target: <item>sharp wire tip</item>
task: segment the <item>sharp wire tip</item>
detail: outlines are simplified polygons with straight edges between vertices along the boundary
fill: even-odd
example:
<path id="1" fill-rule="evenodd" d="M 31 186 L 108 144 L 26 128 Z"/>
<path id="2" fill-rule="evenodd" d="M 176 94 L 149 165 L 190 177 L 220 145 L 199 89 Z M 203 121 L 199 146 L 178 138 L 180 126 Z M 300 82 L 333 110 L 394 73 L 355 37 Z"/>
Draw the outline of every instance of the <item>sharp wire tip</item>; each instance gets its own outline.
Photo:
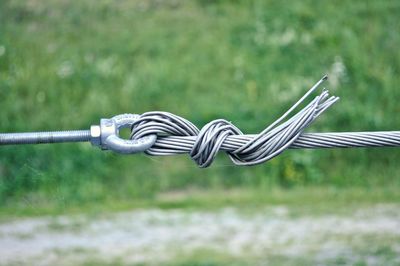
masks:
<path id="1" fill-rule="evenodd" d="M 328 79 L 328 75 L 326 73 L 322 78 L 323 81 L 326 81 Z"/>

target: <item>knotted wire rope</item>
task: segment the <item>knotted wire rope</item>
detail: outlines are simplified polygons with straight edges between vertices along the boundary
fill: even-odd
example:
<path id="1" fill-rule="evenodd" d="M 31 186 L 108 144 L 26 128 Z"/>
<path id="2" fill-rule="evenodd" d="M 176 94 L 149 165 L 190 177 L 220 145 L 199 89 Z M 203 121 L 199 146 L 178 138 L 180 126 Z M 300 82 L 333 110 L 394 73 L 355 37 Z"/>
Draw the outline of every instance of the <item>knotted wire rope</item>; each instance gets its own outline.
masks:
<path id="1" fill-rule="evenodd" d="M 200 129 L 186 119 L 171 113 L 158 111 L 144 113 L 132 124 L 130 140 L 138 140 L 143 137 L 156 134 L 157 138 L 156 143 L 144 152 L 149 155 L 160 156 L 188 153 L 195 162 L 201 167 L 209 167 L 219 151 L 225 151 L 235 165 L 256 165 L 270 160 L 288 149 L 309 148 L 338 148 L 361 147 L 389 147 L 400 146 L 400 131 L 370 132 L 343 132 L 321 133 L 303 133 L 318 117 L 340 99 L 335 96 L 330 96 L 328 90 L 324 89 L 302 109 L 290 117 L 288 116 L 315 91 L 328 77 L 325 76 L 312 87 L 287 111 L 278 119 L 258 134 L 245 134 L 229 121 L 222 119 L 213 120 Z"/>
<path id="2" fill-rule="evenodd" d="M 306 129 L 340 98 L 329 95 L 328 91 L 324 89 L 298 112 L 290 116 L 319 86 L 328 77 L 325 76 L 319 81 L 285 113 L 268 127 L 258 134 L 243 134 L 237 127 L 227 120 L 219 119 L 210 122 L 200 129 L 189 121 L 179 116 L 166 112 L 148 112 L 141 115 L 135 114 L 121 114 L 107 119 L 100 119 L 100 124 L 91 126 L 89 130 L 57 131 L 10 133 L 0 133 L 0 145 L 33 144 L 68 142 L 90 142 L 104 150 L 111 150 L 118 153 L 129 154 L 144 152 L 150 155 L 172 155 L 186 153 L 201 167 L 206 167 L 211 164 L 219 151 L 225 151 L 236 165 L 253 165 L 265 162 L 275 157 L 287 149 L 305 148 L 309 149 L 324 148 L 377 147 L 400 147 L 400 131 L 356 132 L 305 133 Z M 130 140 L 122 139 L 119 133 L 120 129 L 126 127 L 131 127 L 131 133 Z"/>

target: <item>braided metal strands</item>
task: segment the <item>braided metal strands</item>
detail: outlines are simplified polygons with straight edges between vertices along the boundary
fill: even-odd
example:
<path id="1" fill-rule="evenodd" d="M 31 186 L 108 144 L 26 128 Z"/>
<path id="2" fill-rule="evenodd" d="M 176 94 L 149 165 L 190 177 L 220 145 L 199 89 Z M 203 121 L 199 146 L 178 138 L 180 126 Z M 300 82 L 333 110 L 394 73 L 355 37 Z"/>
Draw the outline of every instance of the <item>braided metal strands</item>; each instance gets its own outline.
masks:
<path id="1" fill-rule="evenodd" d="M 292 149 L 309 149 L 332 148 L 346 148 L 369 147 L 400 147 L 400 131 L 376 131 L 372 132 L 338 132 L 316 133 L 303 133 L 287 148 Z M 196 142 L 197 136 L 159 136 L 153 148 L 156 144 L 159 147 L 169 147 L 170 144 L 180 142 L 179 150 L 170 150 L 174 152 L 169 154 L 190 153 L 195 142 Z M 255 134 L 247 134 L 245 135 L 232 135 L 228 136 L 221 146 L 220 151 L 233 151 L 240 148 L 244 145 L 258 136 Z"/>
<path id="2" fill-rule="evenodd" d="M 345 148 L 368 147 L 400 147 L 400 131 L 376 131 L 372 132 L 338 132 L 316 133 L 305 133 L 300 136 L 293 144 L 290 148 L 298 149 L 302 149 L 331 148 Z"/>
<path id="3" fill-rule="evenodd" d="M 307 105 L 295 115 L 285 121 L 286 117 L 308 97 L 326 78 L 326 76 L 319 81 L 296 103 L 281 117 L 259 134 L 246 137 L 236 126 L 225 120 L 220 119 L 212 121 L 206 125 L 200 130 L 189 121 L 181 117 L 165 112 L 150 112 L 142 114 L 140 118 L 132 126 L 131 139 L 137 139 L 150 134 L 157 134 L 158 137 L 156 143 L 145 152 L 150 155 L 170 155 L 184 153 L 188 152 L 194 161 L 201 167 L 206 167 L 210 165 L 218 152 L 220 150 L 226 151 L 234 163 L 238 165 L 253 165 L 262 163 L 271 159 L 278 155 L 293 144 L 310 124 L 327 109 L 339 99 L 334 96 L 329 97 L 328 91 L 325 89 Z"/>

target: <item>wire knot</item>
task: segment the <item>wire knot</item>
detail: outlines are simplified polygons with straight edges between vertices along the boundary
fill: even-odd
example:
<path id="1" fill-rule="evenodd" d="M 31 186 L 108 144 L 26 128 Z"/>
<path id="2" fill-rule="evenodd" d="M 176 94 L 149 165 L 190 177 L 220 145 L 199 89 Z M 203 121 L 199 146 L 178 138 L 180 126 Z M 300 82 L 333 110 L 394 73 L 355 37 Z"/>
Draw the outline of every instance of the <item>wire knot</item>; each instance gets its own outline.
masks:
<path id="1" fill-rule="evenodd" d="M 188 153 L 195 162 L 201 167 L 208 167 L 213 161 L 219 151 L 225 151 L 236 165 L 253 165 L 262 163 L 271 159 L 278 155 L 291 146 L 303 133 L 306 128 L 321 114 L 340 98 L 330 95 L 325 89 L 307 105 L 297 113 L 288 119 L 285 118 L 304 101 L 326 78 L 325 75 L 321 80 L 314 85 L 308 92 L 283 115 L 260 133 L 255 135 L 245 135 L 232 123 L 222 119 L 218 119 L 208 123 L 200 130 L 191 122 L 179 116 L 166 112 L 149 112 L 142 114 L 138 120 L 132 125 L 131 132 L 131 139 L 137 139 L 152 134 L 157 134 L 157 142 L 145 152 L 150 155 L 170 155 Z"/>
<path id="2" fill-rule="evenodd" d="M 198 134 L 195 142 L 192 149 L 189 154 L 196 163 L 201 167 L 208 167 L 212 162 L 216 156 L 222 145 L 229 135 L 242 135 L 243 133 L 235 126 L 231 123 L 227 121 L 222 119 L 218 119 L 208 123 L 202 128 Z M 231 156 L 233 156 L 232 152 L 226 151 Z"/>

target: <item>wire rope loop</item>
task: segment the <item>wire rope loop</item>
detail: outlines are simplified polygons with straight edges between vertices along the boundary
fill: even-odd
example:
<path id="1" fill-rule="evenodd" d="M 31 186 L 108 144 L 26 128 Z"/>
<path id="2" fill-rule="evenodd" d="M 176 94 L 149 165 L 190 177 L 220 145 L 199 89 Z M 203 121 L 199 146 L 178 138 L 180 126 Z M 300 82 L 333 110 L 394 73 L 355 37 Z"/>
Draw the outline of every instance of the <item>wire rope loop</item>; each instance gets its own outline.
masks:
<path id="1" fill-rule="evenodd" d="M 139 140 L 144 137 L 157 135 L 155 143 L 145 150 L 146 155 L 161 156 L 187 153 L 196 162 L 199 167 L 209 167 L 219 151 L 225 151 L 235 165 L 257 165 L 268 161 L 290 148 L 374 147 L 400 147 L 400 131 L 382 132 L 349 132 L 317 133 L 305 133 L 306 129 L 310 126 L 327 110 L 340 99 L 335 96 L 331 96 L 325 88 L 321 90 L 319 94 L 310 99 L 311 94 L 328 78 L 325 76 L 315 84 L 293 105 L 281 116 L 258 134 L 245 135 L 237 127 L 227 120 L 221 119 L 213 120 L 200 129 L 187 119 L 168 112 L 155 111 L 142 114 L 131 123 L 131 140 Z"/>
<path id="2" fill-rule="evenodd" d="M 233 162 L 237 165 L 253 165 L 265 162 L 277 156 L 291 146 L 301 135 L 318 117 L 338 100 L 338 97 L 330 96 L 327 90 L 323 89 L 319 94 L 301 109 L 290 117 L 289 115 L 313 93 L 324 80 L 327 80 L 325 76 L 313 86 L 286 112 L 279 118 L 261 132 L 250 138 L 244 139 L 234 139 L 233 137 L 243 136 L 242 132 L 230 122 L 222 119 L 218 119 L 210 122 L 201 129 L 197 128 L 194 124 L 182 117 L 166 112 L 158 112 L 156 111 L 144 113 L 132 123 L 130 140 L 136 140 L 154 134 L 158 135 L 156 143 L 145 151 L 146 154 L 153 155 L 171 155 L 175 154 L 188 153 L 195 162 L 201 167 L 209 167 L 220 150 L 226 152 Z"/>

